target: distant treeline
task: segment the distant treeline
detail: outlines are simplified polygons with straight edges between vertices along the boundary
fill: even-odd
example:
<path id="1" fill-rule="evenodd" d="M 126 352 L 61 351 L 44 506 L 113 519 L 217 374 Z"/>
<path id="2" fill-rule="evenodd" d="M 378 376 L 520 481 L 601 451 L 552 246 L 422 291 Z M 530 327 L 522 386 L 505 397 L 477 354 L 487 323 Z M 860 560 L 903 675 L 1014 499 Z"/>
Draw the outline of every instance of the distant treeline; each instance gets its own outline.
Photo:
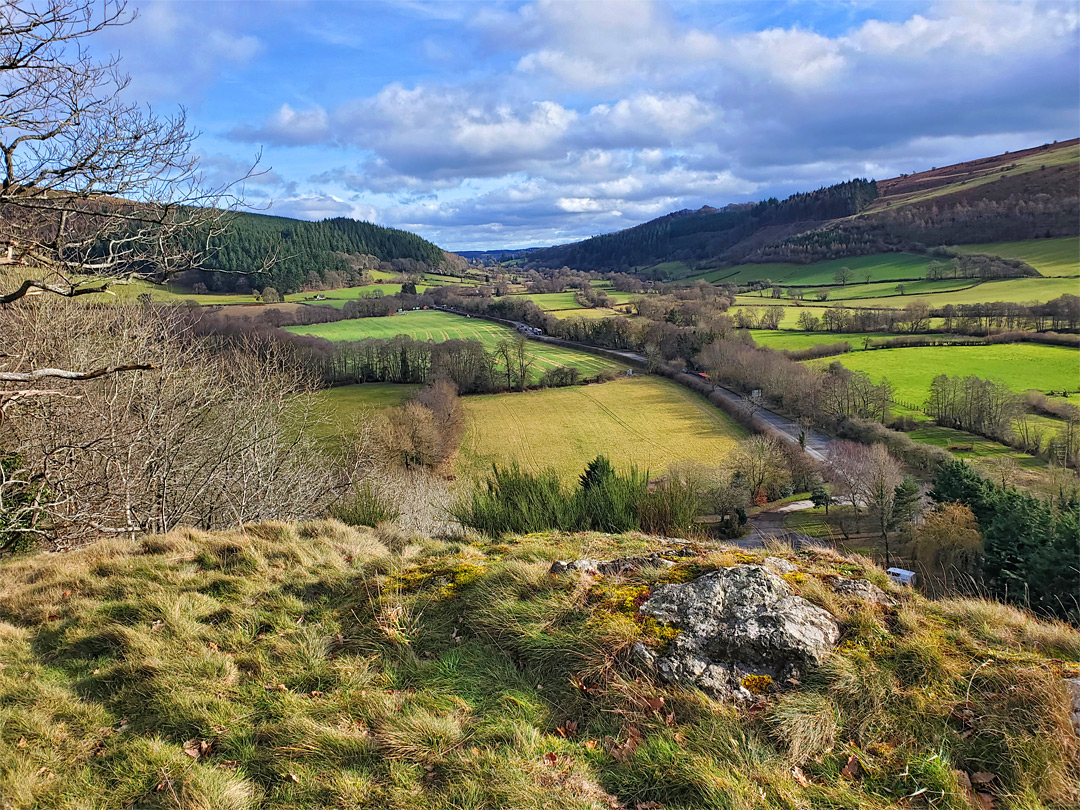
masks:
<path id="1" fill-rule="evenodd" d="M 806 193 L 795 194 L 783 200 L 771 198 L 755 204 L 729 205 L 722 209 L 705 208 L 695 211 L 680 211 L 619 232 L 599 236 L 579 242 L 530 252 L 527 256 L 528 263 L 546 267 L 568 266 L 583 270 L 622 270 L 675 260 L 691 262 L 714 257 L 762 228 L 798 222 L 823 221 L 859 213 L 877 197 L 877 184 L 873 181 L 856 179 Z"/>
<path id="2" fill-rule="evenodd" d="M 848 307 L 836 305 L 825 308 L 802 308 L 796 321 L 800 330 L 810 332 L 885 332 L 908 333 L 940 332 L 973 335 L 987 335 L 999 330 L 1006 332 L 1028 331 L 1032 332 L 1072 330 L 1080 329 L 1080 295 L 1063 295 L 1042 304 L 1027 305 L 1011 302 L 997 302 L 931 307 L 923 301 L 917 299 L 903 309 L 880 307 Z M 741 307 L 735 315 L 736 325 L 741 328 L 775 329 L 785 315 L 785 308 L 775 302 L 762 307 Z M 942 326 L 931 326 L 931 318 L 942 318 Z"/>
<path id="3" fill-rule="evenodd" d="M 296 292 L 306 286 L 316 287 L 330 276 L 339 287 L 357 283 L 365 270 L 383 269 L 388 271 L 422 273 L 446 267 L 452 260 L 437 246 L 410 232 L 345 218 L 337 218 L 314 222 L 247 213 L 235 215 L 227 233 L 218 239 L 217 248 L 205 265 L 207 271 L 188 274 L 184 281 L 188 284 L 202 283 L 215 292 L 247 291 L 269 286 L 284 294 Z M 274 260 L 267 274 L 253 278 L 245 274 L 262 266 L 268 256 Z"/>

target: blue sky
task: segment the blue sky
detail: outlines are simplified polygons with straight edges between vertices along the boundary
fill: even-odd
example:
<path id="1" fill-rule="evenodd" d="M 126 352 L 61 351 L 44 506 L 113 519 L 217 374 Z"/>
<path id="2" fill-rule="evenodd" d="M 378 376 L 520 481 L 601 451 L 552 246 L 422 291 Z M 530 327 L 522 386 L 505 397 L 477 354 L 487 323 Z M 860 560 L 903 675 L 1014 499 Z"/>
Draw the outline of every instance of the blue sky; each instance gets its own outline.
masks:
<path id="1" fill-rule="evenodd" d="M 1080 6 L 1074 2 L 651 2 L 594 0 L 590 2 L 190 2 L 141 2 L 135 22 L 105 34 L 95 46 L 120 54 L 132 80 L 128 93 L 164 112 L 183 104 L 200 135 L 198 146 L 211 179 L 235 178 L 260 151 L 266 173 L 245 188 L 248 201 L 273 213 L 312 219 L 345 215 L 412 230 L 449 249 L 490 249 L 566 242 L 636 224 L 670 211 L 780 196 L 857 176 L 880 178 L 1080 135 Z"/>

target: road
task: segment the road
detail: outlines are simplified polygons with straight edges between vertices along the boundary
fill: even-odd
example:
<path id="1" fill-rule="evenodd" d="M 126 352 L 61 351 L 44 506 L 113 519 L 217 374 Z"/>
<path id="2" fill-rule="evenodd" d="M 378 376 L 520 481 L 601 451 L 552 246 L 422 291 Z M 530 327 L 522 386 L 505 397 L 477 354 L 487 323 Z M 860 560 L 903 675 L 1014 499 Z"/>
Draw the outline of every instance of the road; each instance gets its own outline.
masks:
<path id="1" fill-rule="evenodd" d="M 808 455 L 819 461 L 826 461 L 830 446 L 838 440 L 811 428 L 805 428 L 797 422 L 752 402 L 746 397 L 702 378 L 702 383 L 711 385 L 713 395 L 722 398 L 733 407 L 752 412 L 756 418 L 795 444 L 799 443 L 800 434 L 805 434 L 803 449 Z M 510 325 L 528 339 L 577 349 L 587 353 L 600 354 L 624 360 L 633 366 L 644 367 L 647 359 L 642 355 L 628 350 L 600 349 L 588 345 L 536 333 L 527 323 L 460 311 L 447 307 L 438 307 L 445 311 Z"/>

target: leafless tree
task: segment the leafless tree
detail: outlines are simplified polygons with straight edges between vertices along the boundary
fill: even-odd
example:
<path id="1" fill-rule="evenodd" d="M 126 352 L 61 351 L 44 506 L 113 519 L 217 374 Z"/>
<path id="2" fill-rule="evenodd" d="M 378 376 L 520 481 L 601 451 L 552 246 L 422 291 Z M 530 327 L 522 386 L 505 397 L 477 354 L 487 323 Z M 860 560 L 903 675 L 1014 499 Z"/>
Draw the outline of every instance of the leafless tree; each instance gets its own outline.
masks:
<path id="1" fill-rule="evenodd" d="M 892 526 L 896 502 L 896 489 L 903 480 L 901 465 L 890 454 L 884 444 L 876 443 L 869 448 L 865 458 L 866 462 L 863 485 L 867 502 L 871 509 L 885 550 L 885 561 L 887 567 L 891 565 L 891 554 L 889 532 Z"/>
<path id="2" fill-rule="evenodd" d="M 78 367 L 92 361 L 114 365 L 120 356 L 155 370 L 125 375 L 104 375 L 85 381 L 55 380 L 55 395 L 22 399 L 3 442 L 22 459 L 23 481 L 43 485 L 45 497 L 37 504 L 36 526 L 70 542 L 102 533 L 162 532 L 183 524 L 213 529 L 272 518 L 315 517 L 363 471 L 320 452 L 312 429 L 321 419 L 309 382 L 280 342 L 253 338 L 215 344 L 195 334 L 189 315 L 183 308 L 133 304 L 77 306 L 61 299 L 46 299 L 10 313 L 0 337 L 0 352 L 23 354 L 32 365 Z"/>
<path id="3" fill-rule="evenodd" d="M 758 499 L 770 489 L 776 488 L 788 480 L 787 459 L 779 439 L 764 435 L 754 435 L 743 441 L 738 445 L 733 455 L 733 465 L 741 474 L 752 497 Z"/>
<path id="4" fill-rule="evenodd" d="M 129 79 L 120 70 L 118 57 L 101 62 L 90 55 L 85 43 L 104 30 L 129 23 L 134 17 L 123 0 L 5 0 L 0 8 L 0 278 L 0 307 L 45 293 L 69 298 L 108 292 L 114 285 L 137 279 L 157 281 L 204 263 L 239 202 L 238 191 L 246 177 L 222 187 L 210 188 L 191 149 L 196 134 L 188 125 L 184 109 L 165 117 L 125 97 Z M 0 408 L 14 399 L 41 396 L 40 384 L 55 379 L 86 380 L 146 366 L 123 362 L 75 368 L 29 368 L 23 356 L 0 356 Z"/>

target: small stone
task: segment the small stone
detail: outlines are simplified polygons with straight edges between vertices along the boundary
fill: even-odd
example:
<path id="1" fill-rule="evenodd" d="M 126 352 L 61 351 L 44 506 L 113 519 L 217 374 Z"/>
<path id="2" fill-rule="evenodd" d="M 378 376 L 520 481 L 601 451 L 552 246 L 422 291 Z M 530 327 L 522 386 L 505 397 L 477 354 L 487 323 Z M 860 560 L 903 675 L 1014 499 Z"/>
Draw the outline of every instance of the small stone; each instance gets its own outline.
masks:
<path id="1" fill-rule="evenodd" d="M 895 606 L 896 601 L 879 587 L 865 579 L 853 578 L 845 578 L 837 576 L 827 576 L 822 579 L 827 584 L 837 593 L 859 599 L 867 603 L 884 606 Z"/>
<path id="2" fill-rule="evenodd" d="M 798 572 L 799 568 L 794 564 L 788 560 L 782 558 L 769 556 L 764 559 L 763 565 L 774 572 L 782 575 L 792 573 Z"/>
<path id="3" fill-rule="evenodd" d="M 1065 680 L 1065 685 L 1070 697 L 1070 713 L 1073 726 L 1077 735 L 1080 736 L 1080 678 L 1069 678 Z"/>

